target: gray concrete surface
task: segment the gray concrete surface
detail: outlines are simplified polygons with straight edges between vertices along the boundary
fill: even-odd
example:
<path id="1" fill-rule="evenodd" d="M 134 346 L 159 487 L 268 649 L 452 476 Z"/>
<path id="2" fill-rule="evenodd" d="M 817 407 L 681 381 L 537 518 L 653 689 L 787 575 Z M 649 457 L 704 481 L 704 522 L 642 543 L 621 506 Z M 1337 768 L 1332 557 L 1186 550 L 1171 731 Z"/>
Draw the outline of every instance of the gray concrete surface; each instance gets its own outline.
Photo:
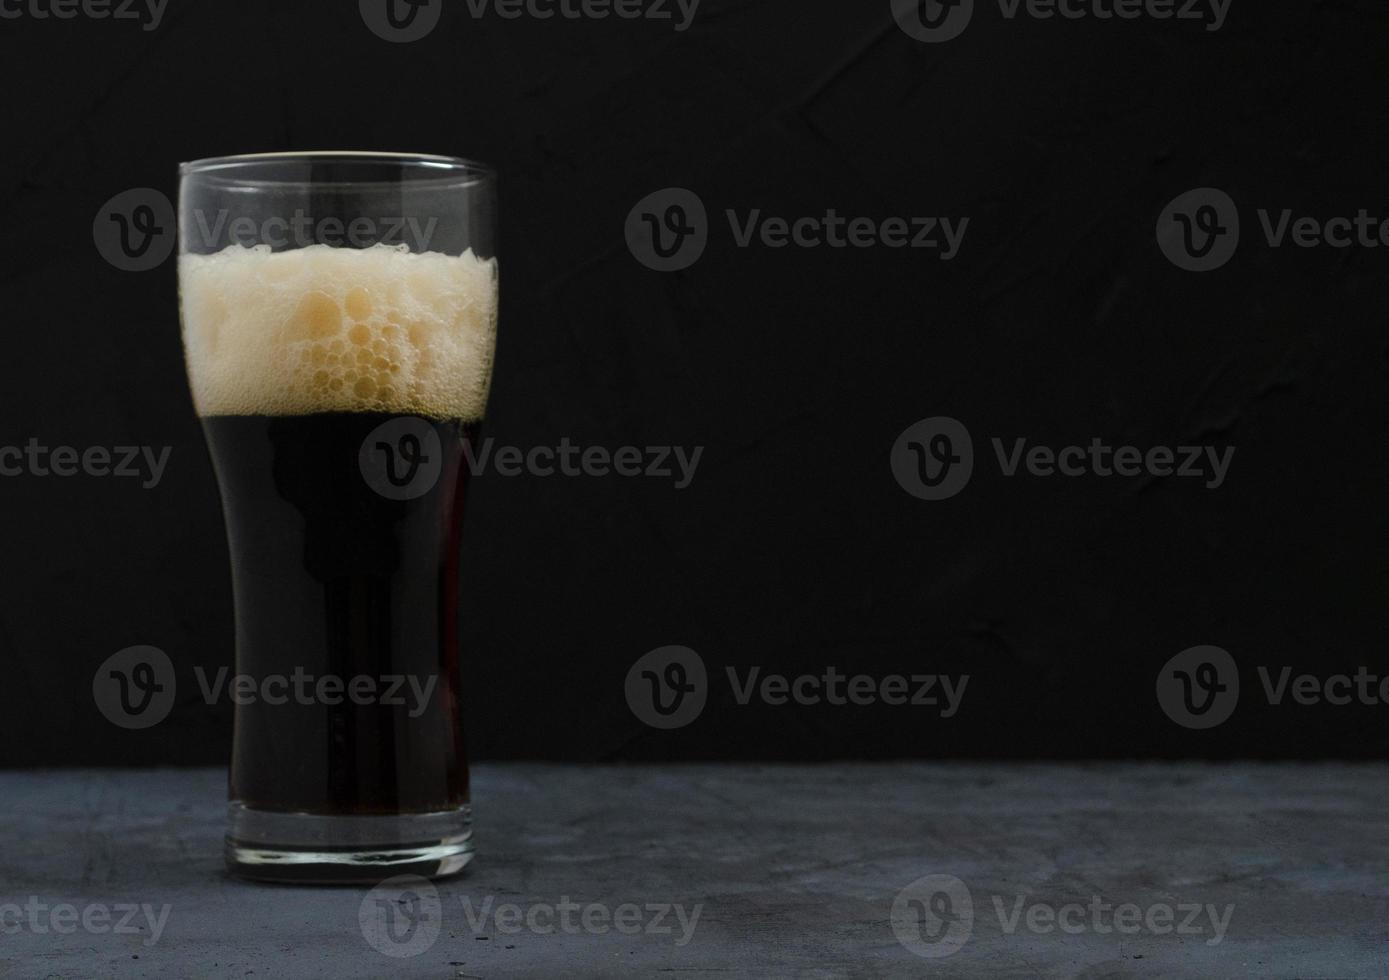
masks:
<path id="1" fill-rule="evenodd" d="M 479 766 L 474 789 L 479 856 L 462 878 L 425 889 L 378 906 L 365 889 L 259 886 L 228 879 L 221 871 L 224 776 L 213 770 L 0 772 L 0 977 L 492 977 L 1347 976 L 1389 976 L 1389 766 L 1263 765 L 992 766 L 876 765 L 585 768 L 547 765 Z"/>

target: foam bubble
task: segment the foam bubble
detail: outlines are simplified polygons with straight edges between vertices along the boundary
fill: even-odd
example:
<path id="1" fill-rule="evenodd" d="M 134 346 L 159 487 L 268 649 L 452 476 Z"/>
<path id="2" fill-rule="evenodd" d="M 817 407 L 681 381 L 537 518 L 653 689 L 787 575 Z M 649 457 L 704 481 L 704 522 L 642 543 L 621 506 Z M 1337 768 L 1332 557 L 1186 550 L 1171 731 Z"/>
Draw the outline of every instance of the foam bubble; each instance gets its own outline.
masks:
<path id="1" fill-rule="evenodd" d="M 338 411 L 386 411 L 468 421 L 481 418 L 486 404 L 495 344 L 498 293 L 496 260 L 476 258 L 471 251 L 455 256 L 382 245 L 362 250 L 318 245 L 275 253 L 266 246 L 232 246 L 215 254 L 179 256 L 181 311 L 186 357 L 195 406 L 200 415 L 299 415 Z"/>

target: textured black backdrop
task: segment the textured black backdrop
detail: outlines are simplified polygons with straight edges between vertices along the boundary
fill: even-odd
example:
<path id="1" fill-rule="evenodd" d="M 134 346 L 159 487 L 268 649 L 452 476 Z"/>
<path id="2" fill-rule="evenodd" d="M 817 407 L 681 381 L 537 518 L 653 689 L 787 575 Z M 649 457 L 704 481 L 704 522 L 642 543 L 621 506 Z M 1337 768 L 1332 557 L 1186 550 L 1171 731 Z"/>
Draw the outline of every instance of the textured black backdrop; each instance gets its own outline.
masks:
<path id="1" fill-rule="evenodd" d="M 1386 216 L 1386 12 L 1372 0 L 1235 0 L 1219 32 L 1186 22 L 1007 19 L 983 0 L 962 37 L 932 45 L 908 37 L 883 3 L 704 0 L 686 32 L 652 21 L 475 18 L 453 0 L 428 38 L 390 45 L 368 31 L 355 4 L 171 0 L 156 31 L 118 20 L 1 19 L 0 310 L 5 329 L 0 445 L 171 445 L 167 474 L 154 490 L 120 479 L 7 476 L 0 480 L 0 764 L 220 763 L 228 752 L 231 707 L 202 704 L 192 669 L 230 664 L 233 649 L 227 555 L 214 481 L 182 373 L 173 262 L 141 274 L 113 269 L 93 246 L 93 216 L 118 191 L 148 185 L 174 197 L 177 161 L 234 152 L 349 147 L 458 153 L 494 162 L 501 174 L 503 314 L 488 433 L 506 444 L 704 445 L 695 481 L 480 477 L 470 501 L 466 582 L 468 733 L 475 756 L 580 759 L 1136 756 L 1381 757 L 1389 746 L 1389 706 L 1268 706 L 1258 687 L 1257 664 L 1318 673 L 1387 670 L 1384 465 L 1387 249 L 1267 248 L 1254 211 Z M 1049 443 L 1235 445 L 1231 475 L 1218 491 L 1183 479 L 1004 478 L 991 461 L 990 436 Z M 816 216 L 832 206 L 842 215 L 971 217 L 966 241 L 953 262 L 915 250 L 736 247 L 723 211 Z M 773 672 L 969 673 L 957 716 L 904 706 L 739 706 L 723 676 L 727 665 Z M 107 656 L 133 643 L 160 646 L 177 664 L 180 695 L 171 717 L 147 732 L 116 729 L 93 706 L 92 673 Z M 1205 275 L 1179 270 L 1160 253 L 1153 229 L 1168 200 L 1203 185 L 1226 190 L 1241 209 L 1244 239 L 1230 264 Z M 643 268 L 624 244 L 624 221 L 640 197 L 671 185 L 692 189 L 709 209 L 710 245 L 695 266 L 667 274 Z M 1159 708 L 1154 682 L 1167 659 L 1199 643 L 1222 646 L 1239 662 L 1243 689 L 1235 715 L 1209 732 L 1177 726 Z M 702 716 L 674 732 L 644 726 L 624 700 L 626 671 L 646 651 L 674 643 L 697 650 L 714 678 Z M 898 487 L 888 461 L 906 426 L 939 414 L 965 423 L 980 458 L 970 485 L 948 501 L 919 501 Z"/>

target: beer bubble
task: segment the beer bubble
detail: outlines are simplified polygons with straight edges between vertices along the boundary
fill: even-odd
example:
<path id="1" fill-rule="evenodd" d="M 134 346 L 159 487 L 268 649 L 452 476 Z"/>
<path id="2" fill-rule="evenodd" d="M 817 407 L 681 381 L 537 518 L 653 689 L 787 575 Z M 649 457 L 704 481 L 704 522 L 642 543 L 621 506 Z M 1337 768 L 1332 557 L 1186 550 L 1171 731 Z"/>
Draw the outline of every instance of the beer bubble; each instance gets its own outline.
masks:
<path id="1" fill-rule="evenodd" d="M 195 404 L 201 415 L 290 415 L 340 411 L 386 411 L 465 421 L 480 418 L 485 406 L 495 341 L 497 294 L 496 262 L 467 253 L 457 256 L 380 246 L 360 250 L 317 245 L 285 252 L 234 246 L 216 254 L 180 256 L 185 343 Z"/>

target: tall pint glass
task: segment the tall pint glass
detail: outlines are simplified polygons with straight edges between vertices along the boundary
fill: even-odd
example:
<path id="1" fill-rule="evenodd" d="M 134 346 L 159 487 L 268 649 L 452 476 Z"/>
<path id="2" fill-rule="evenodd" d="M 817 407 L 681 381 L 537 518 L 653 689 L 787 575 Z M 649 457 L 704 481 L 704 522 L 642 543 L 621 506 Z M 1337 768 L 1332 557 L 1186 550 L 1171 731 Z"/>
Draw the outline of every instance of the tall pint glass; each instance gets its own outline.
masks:
<path id="1" fill-rule="evenodd" d="M 457 158 L 383 153 L 326 152 L 238 156 L 197 161 L 181 167 L 179 281 L 182 328 L 188 377 L 219 485 L 229 544 L 236 633 L 235 670 L 225 689 L 235 706 L 226 861 L 236 875 L 275 881 L 370 881 L 405 873 L 440 877 L 460 870 L 472 856 L 468 771 L 460 714 L 458 575 L 468 446 L 485 411 L 495 345 L 498 289 L 494 244 L 495 176 L 487 167 Z"/>

